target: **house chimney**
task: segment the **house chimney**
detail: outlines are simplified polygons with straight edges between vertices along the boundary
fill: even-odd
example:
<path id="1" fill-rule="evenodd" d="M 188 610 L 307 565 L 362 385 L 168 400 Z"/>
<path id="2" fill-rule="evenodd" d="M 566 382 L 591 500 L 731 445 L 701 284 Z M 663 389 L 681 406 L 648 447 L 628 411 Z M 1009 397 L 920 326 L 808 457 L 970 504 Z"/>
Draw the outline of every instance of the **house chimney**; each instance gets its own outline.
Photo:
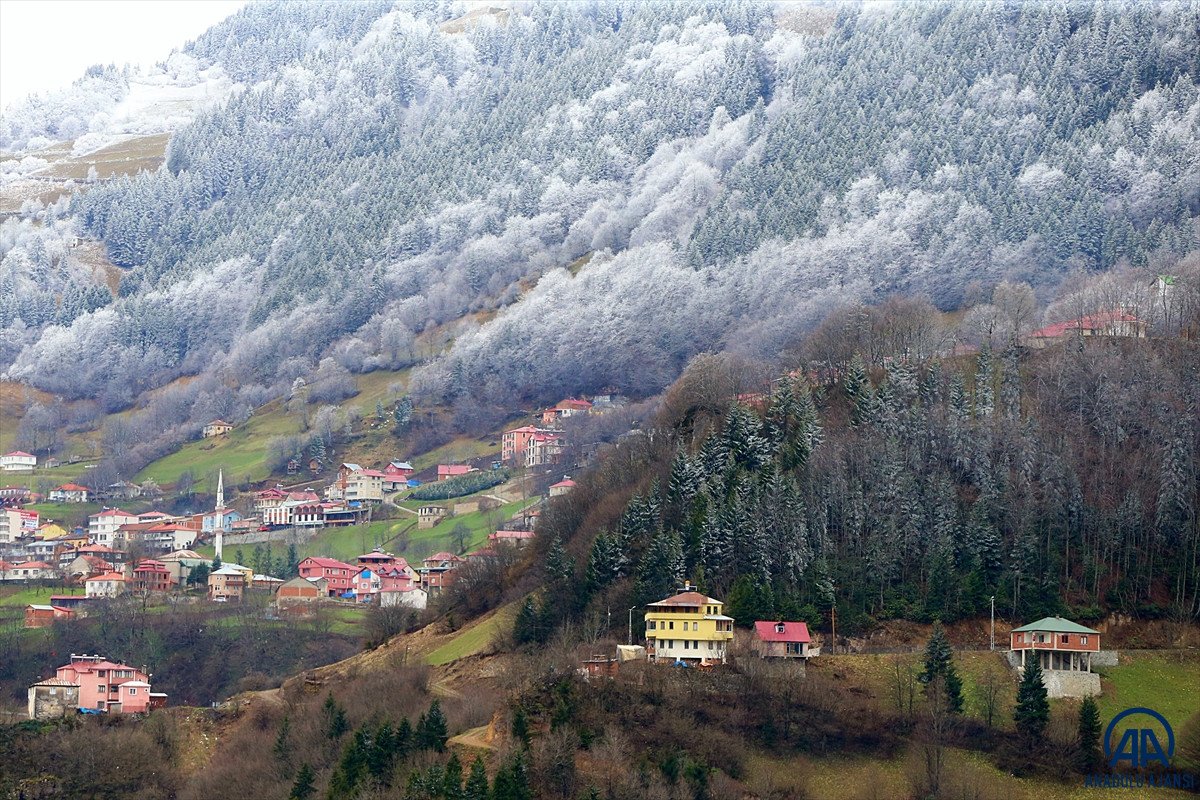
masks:
<path id="1" fill-rule="evenodd" d="M 690 580 L 685 580 L 684 587 L 683 591 L 687 592 L 691 591 L 691 585 Z"/>

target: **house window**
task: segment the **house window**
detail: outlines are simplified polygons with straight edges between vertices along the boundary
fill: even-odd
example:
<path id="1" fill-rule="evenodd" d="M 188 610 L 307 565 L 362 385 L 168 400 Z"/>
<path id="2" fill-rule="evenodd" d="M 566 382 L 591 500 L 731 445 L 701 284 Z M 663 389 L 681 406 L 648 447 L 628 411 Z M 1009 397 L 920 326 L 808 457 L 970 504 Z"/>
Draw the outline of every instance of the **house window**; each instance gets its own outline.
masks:
<path id="1" fill-rule="evenodd" d="M 697 650 L 699 649 L 699 643 L 697 640 L 693 640 L 692 643 L 692 649 Z"/>
<path id="2" fill-rule="evenodd" d="M 137 693 L 137 688 L 132 686 L 129 690 L 129 694 L 132 695 L 136 695 Z"/>
<path id="3" fill-rule="evenodd" d="M 1081 644 L 1083 645 L 1087 645 L 1088 643 L 1088 638 L 1086 635 L 1082 635 L 1084 636 L 1081 636 Z"/>
<path id="4" fill-rule="evenodd" d="M 674 623 L 673 621 L 669 621 L 669 629 L 674 630 Z"/>
<path id="5" fill-rule="evenodd" d="M 689 649 L 689 641 L 684 639 L 683 644 L 683 649 L 685 650 Z"/>
<path id="6" fill-rule="evenodd" d="M 656 630 L 656 622 L 653 620 L 651 620 L 647 622 L 647 629 L 650 630 Z"/>
<path id="7" fill-rule="evenodd" d="M 1063 633 L 1060 637 L 1060 643 L 1064 644 L 1068 644 L 1069 642 L 1069 635 Z"/>
<path id="8" fill-rule="evenodd" d="M 694 631 L 698 631 L 698 622 L 693 622 L 692 625 L 692 630 Z"/>

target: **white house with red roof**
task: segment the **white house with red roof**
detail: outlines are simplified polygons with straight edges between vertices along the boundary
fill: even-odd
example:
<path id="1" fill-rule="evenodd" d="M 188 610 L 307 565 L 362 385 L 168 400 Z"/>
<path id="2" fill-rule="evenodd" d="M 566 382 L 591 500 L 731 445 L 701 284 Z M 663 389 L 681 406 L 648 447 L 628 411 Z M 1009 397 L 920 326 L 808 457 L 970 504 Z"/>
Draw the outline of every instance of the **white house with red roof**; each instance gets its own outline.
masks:
<path id="1" fill-rule="evenodd" d="M 797 658 L 806 659 L 819 655 L 819 648 L 811 648 L 811 637 L 806 623 L 798 621 L 756 621 L 754 625 L 752 648 L 761 658 Z"/>
<path id="2" fill-rule="evenodd" d="M 94 544 L 106 546 L 113 546 L 115 535 L 120 526 L 137 524 L 141 521 L 137 515 L 122 510 L 118 508 L 107 508 L 88 517 L 88 529 L 89 541 Z"/>
<path id="3" fill-rule="evenodd" d="M 585 414 L 591 411 L 593 404 L 586 400 L 575 398 L 567 398 L 550 408 L 545 410 L 542 415 L 542 421 L 544 425 L 551 426 L 556 425 L 561 419 L 580 414 Z"/>
<path id="4" fill-rule="evenodd" d="M 86 596 L 90 599 L 113 598 L 125 593 L 128 581 L 123 574 L 116 572 L 108 572 L 87 578 L 84 582 Z"/>
<path id="5" fill-rule="evenodd" d="M 55 488 L 48 493 L 48 500 L 55 502 L 78 503 L 84 503 L 88 502 L 89 496 L 89 490 L 84 486 L 72 483 L 66 483 Z"/>
<path id="6" fill-rule="evenodd" d="M 23 451 L 13 451 L 0 456 L 0 471 L 11 472 L 32 472 L 35 468 L 37 464 L 36 456 Z"/>
<path id="7" fill-rule="evenodd" d="M 549 486 L 549 493 L 550 497 L 557 497 L 567 494 L 575 488 L 576 484 L 570 477 Z"/>

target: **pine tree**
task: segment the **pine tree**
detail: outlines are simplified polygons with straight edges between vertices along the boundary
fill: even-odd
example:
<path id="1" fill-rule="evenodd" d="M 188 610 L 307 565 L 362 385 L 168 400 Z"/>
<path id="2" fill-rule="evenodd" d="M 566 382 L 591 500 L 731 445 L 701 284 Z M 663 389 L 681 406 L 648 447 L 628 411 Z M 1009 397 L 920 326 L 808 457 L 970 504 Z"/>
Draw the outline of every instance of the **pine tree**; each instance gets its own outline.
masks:
<path id="1" fill-rule="evenodd" d="M 286 778 L 290 776 L 292 771 L 291 757 L 292 753 L 292 744 L 290 740 L 290 719 L 286 714 L 281 723 L 273 748 L 273 753 L 280 776 Z"/>
<path id="2" fill-rule="evenodd" d="M 323 712 L 325 719 L 325 729 L 327 737 L 332 740 L 340 739 L 350 728 L 343 708 L 334 699 L 330 692 L 323 705 Z"/>
<path id="3" fill-rule="evenodd" d="M 418 749 L 444 753 L 448 736 L 446 719 L 441 709 L 439 700 L 434 699 L 427 713 L 422 715 L 418 723 L 415 733 L 416 745 Z"/>
<path id="4" fill-rule="evenodd" d="M 1087 696 L 1082 701 L 1079 712 L 1078 731 L 1079 765 L 1081 771 L 1086 773 L 1096 770 L 1100 764 L 1100 751 L 1101 721 L 1098 707 L 1095 701 L 1091 696 Z"/>
<path id="5" fill-rule="evenodd" d="M 1049 706 L 1046 689 L 1043 683 L 1043 674 L 1040 664 L 1039 653 L 1030 650 L 1027 654 L 1027 660 L 1018 689 L 1014 718 L 1018 731 L 1031 741 L 1041 741 L 1049 719 Z"/>
<path id="6" fill-rule="evenodd" d="M 844 384 L 844 390 L 851 404 L 851 425 L 858 426 L 866 423 L 873 418 L 875 403 L 875 392 L 864 363 L 860 355 L 856 353 L 853 357 L 849 365 Z"/>
<path id="7" fill-rule="evenodd" d="M 463 791 L 463 800 L 489 800 L 489 784 L 485 766 L 481 756 L 477 756 L 472 765 Z"/>
<path id="8" fill-rule="evenodd" d="M 935 678 L 941 677 L 946 695 L 947 707 L 952 713 L 961 713 L 963 708 L 962 685 L 953 662 L 953 651 L 941 621 L 934 623 L 933 630 L 925 652 L 924 668 L 919 677 L 920 682 L 927 686 L 933 682 Z"/>
<path id="9" fill-rule="evenodd" d="M 446 800 L 464 800 L 463 771 L 461 763 L 456 753 L 452 753 L 445 767 L 443 778 L 443 784 L 441 796 Z"/>
<path id="10" fill-rule="evenodd" d="M 522 645 L 541 641 L 539 626 L 539 617 L 532 597 L 527 597 L 518 611 L 514 621 L 513 635 L 516 645 Z"/>
<path id="11" fill-rule="evenodd" d="M 289 800 L 308 800 L 314 795 L 316 790 L 315 783 L 315 775 L 313 770 L 308 762 L 304 762 L 298 771 L 295 781 L 289 794 Z"/>

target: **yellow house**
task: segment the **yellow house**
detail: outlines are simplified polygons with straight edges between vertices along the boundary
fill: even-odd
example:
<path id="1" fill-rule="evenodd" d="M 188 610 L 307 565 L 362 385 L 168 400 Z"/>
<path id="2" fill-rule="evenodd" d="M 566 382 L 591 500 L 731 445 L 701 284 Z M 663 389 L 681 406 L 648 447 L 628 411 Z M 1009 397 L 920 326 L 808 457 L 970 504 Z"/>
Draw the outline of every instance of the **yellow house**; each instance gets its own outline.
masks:
<path id="1" fill-rule="evenodd" d="M 723 602 L 691 590 L 690 583 L 682 593 L 648 605 L 646 613 L 647 654 L 650 660 L 657 663 L 674 663 L 678 661 L 703 665 L 725 663 L 727 656 L 727 648 L 733 637 L 733 619 L 723 614 Z"/>

